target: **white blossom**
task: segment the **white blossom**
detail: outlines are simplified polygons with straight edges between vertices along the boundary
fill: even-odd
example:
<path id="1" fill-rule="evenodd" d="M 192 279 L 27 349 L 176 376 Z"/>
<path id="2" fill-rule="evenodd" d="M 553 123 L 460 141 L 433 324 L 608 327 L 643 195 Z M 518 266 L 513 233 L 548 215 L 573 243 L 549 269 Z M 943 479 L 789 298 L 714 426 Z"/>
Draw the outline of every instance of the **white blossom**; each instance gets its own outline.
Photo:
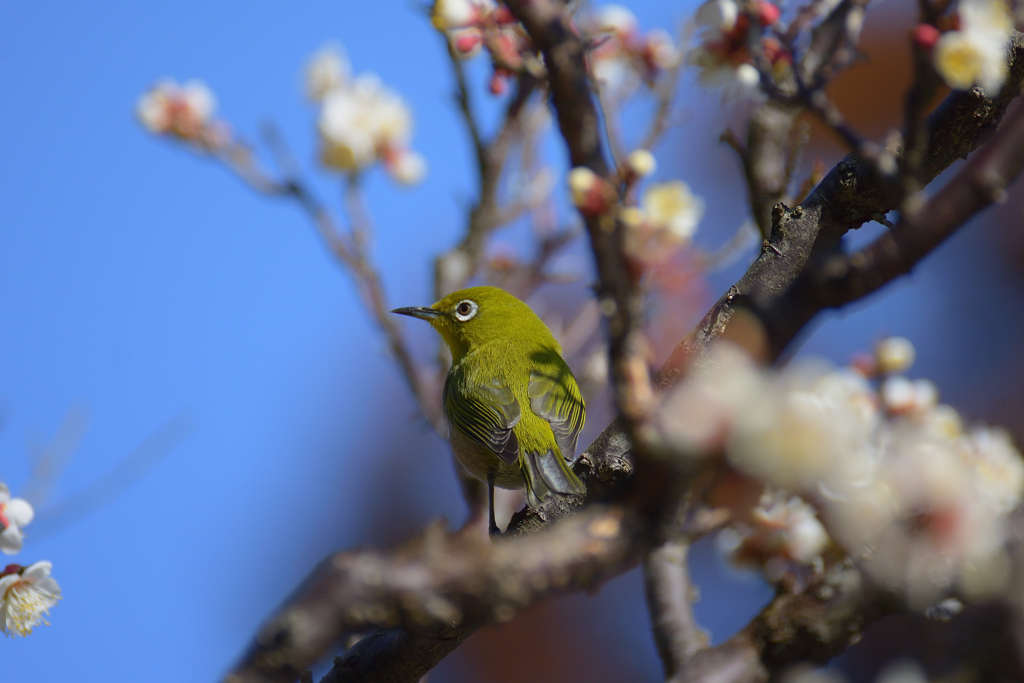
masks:
<path id="1" fill-rule="evenodd" d="M 875 357 L 879 372 L 885 374 L 906 372 L 913 364 L 915 359 L 915 349 L 909 340 L 901 337 L 889 337 L 879 342 L 875 347 Z"/>
<path id="2" fill-rule="evenodd" d="M 632 174 L 639 178 L 647 177 L 655 171 L 657 164 L 654 156 L 649 150 L 642 149 L 637 149 L 630 153 L 626 160 L 627 167 Z"/>
<path id="3" fill-rule="evenodd" d="M 457 29 L 469 26 L 479 21 L 482 15 L 490 11 L 496 6 L 492 0 L 436 0 L 432 13 L 432 21 L 435 27 L 441 30 Z"/>
<path id="4" fill-rule="evenodd" d="M 641 207 L 648 219 L 654 226 L 668 231 L 672 236 L 680 241 L 689 241 L 693 236 L 705 210 L 705 203 L 701 198 L 692 192 L 687 184 L 679 179 L 651 186 L 642 194 Z"/>
<path id="5" fill-rule="evenodd" d="M 739 16 L 739 5 L 733 0 L 709 0 L 698 8 L 695 17 L 696 24 L 700 27 L 713 32 L 708 37 L 713 39 L 720 36 L 724 33 L 733 29 Z"/>
<path id="6" fill-rule="evenodd" d="M 319 102 L 329 93 L 343 87 L 350 76 L 350 66 L 341 46 L 337 44 L 329 44 L 314 53 L 308 62 L 305 69 L 305 88 L 307 96 L 311 101 Z"/>
<path id="7" fill-rule="evenodd" d="M 1012 21 L 1006 6 L 1002 0 L 959 0 L 960 29 L 943 34 L 935 46 L 933 55 L 936 69 L 949 86 L 955 89 L 967 89 L 975 85 L 981 86 L 989 96 L 996 96 L 1005 81 L 1007 70 L 1007 43 L 1013 28 Z"/>
<path id="8" fill-rule="evenodd" d="M 758 504 L 751 512 L 749 523 L 738 526 L 735 530 L 740 536 L 739 543 L 735 545 L 732 559 L 741 564 L 750 559 L 763 562 L 772 559 L 811 565 L 820 565 L 822 554 L 830 542 L 829 536 L 818 519 L 815 510 L 800 498 L 779 490 L 768 490 L 762 495 Z"/>
<path id="9" fill-rule="evenodd" d="M 321 158 L 326 166 L 341 170 L 354 171 L 368 166 L 392 151 L 406 148 L 412 129 L 412 116 L 407 106 L 398 94 L 385 87 L 375 75 L 360 75 L 347 86 L 330 92 L 324 99 L 319 121 L 319 128 L 322 144 Z"/>
<path id="10" fill-rule="evenodd" d="M 593 32 L 605 32 L 615 34 L 624 38 L 634 35 L 638 30 L 638 21 L 632 11 L 622 5 L 610 4 L 603 6 L 591 16 L 588 22 L 588 28 Z"/>
<path id="11" fill-rule="evenodd" d="M 136 107 L 136 113 L 145 128 L 153 133 L 174 135 L 181 138 L 196 141 L 202 141 L 203 133 L 211 123 L 216 106 L 216 100 L 212 92 L 202 81 L 192 80 L 180 85 L 169 78 L 160 81 L 140 97 Z"/>
<path id="12" fill-rule="evenodd" d="M 385 167 L 395 180 L 404 185 L 414 185 L 420 183 L 425 178 L 427 171 L 427 163 L 423 156 L 416 152 L 406 149 L 402 149 L 388 158 L 385 163 Z"/>
<path id="13" fill-rule="evenodd" d="M 983 599 L 1002 589 L 1008 580 L 1009 560 L 1004 547 L 1009 513 L 1024 501 L 1024 460 L 1004 430 L 979 427 L 965 434 L 960 416 L 949 406 L 938 404 L 938 391 L 931 381 L 887 374 L 876 385 L 854 369 L 835 370 L 810 362 L 797 363 L 780 372 L 761 370 L 735 346 L 719 343 L 664 402 L 657 423 L 666 442 L 693 454 L 724 452 L 729 464 L 751 481 L 776 491 L 751 510 L 737 510 L 732 550 L 760 562 L 770 574 L 779 559 L 807 561 L 825 541 L 789 495 L 814 506 L 829 535 L 880 584 L 902 592 L 910 604 L 920 609 L 936 603 L 955 588 L 966 599 Z M 733 494 L 734 501 L 749 499 L 749 495 Z"/>
<path id="14" fill-rule="evenodd" d="M 22 529 L 32 521 L 34 514 L 32 506 L 25 499 L 11 497 L 9 490 L 5 484 L 0 483 L 0 552 L 11 556 L 21 550 L 24 537 Z"/>
<path id="15" fill-rule="evenodd" d="M 34 627 L 40 623 L 48 623 L 43 619 L 61 598 L 61 590 L 56 581 L 50 576 L 51 562 L 42 561 L 23 568 L 18 565 L 9 565 L 0 575 L 0 627 L 7 636 L 19 635 L 23 637 L 29 635 Z"/>

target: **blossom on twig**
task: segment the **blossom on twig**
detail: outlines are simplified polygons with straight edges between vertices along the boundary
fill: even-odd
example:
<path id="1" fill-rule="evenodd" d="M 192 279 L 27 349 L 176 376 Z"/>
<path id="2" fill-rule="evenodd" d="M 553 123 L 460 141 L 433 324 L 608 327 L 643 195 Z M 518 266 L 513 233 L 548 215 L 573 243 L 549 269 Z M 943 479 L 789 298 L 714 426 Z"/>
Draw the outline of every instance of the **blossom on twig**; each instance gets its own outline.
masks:
<path id="1" fill-rule="evenodd" d="M 427 164 L 423 157 L 409 148 L 413 119 L 408 106 L 399 94 L 388 88 L 373 74 L 361 74 L 353 78 L 348 77 L 348 67 L 342 61 L 340 48 L 328 47 L 322 49 L 313 57 L 307 70 L 307 91 L 320 93 L 321 108 L 318 123 L 321 147 L 320 158 L 326 168 L 356 173 L 380 161 L 395 181 L 405 184 L 416 184 L 426 176 Z"/>
<path id="2" fill-rule="evenodd" d="M 760 74 L 754 65 L 748 46 L 751 23 L 747 15 L 741 13 L 736 0 L 708 0 L 697 11 L 695 19 L 700 29 L 700 43 L 687 54 L 688 61 L 697 67 L 699 80 L 705 87 L 722 90 L 728 99 L 755 99 L 762 96 L 760 89 Z M 765 36 L 761 40 L 764 56 L 773 69 L 780 74 L 792 65 L 792 56 L 775 37 Z M 766 27 L 775 24 L 780 16 L 779 8 L 766 0 L 760 0 L 757 4 L 757 17 L 760 25 Z"/>
<path id="3" fill-rule="evenodd" d="M 933 55 L 936 70 L 949 86 L 955 89 L 969 89 L 977 84 L 990 96 L 997 95 L 1007 76 L 1006 51 L 1013 25 L 1011 17 L 1003 0 L 961 0 L 958 7 L 959 29 L 944 33 L 935 45 Z"/>
<path id="4" fill-rule="evenodd" d="M 328 93 L 342 88 L 351 77 L 351 67 L 346 57 L 342 46 L 338 44 L 327 44 L 311 56 L 305 68 L 305 90 L 308 98 L 314 102 L 321 102 Z"/>
<path id="5" fill-rule="evenodd" d="M 1001 590 L 1007 580 L 1009 561 L 1004 547 L 1008 513 L 1024 499 L 1024 461 L 1003 430 L 980 427 L 965 433 L 955 409 L 938 403 L 938 390 L 928 380 L 910 380 L 899 375 L 883 375 L 877 384 L 853 368 L 832 370 L 818 363 L 796 364 L 781 372 L 761 371 L 741 350 L 726 344 L 713 349 L 706 366 L 696 371 L 663 405 L 661 423 L 665 438 L 690 452 L 723 452 L 734 469 L 772 488 L 798 495 L 816 508 L 831 537 L 879 583 L 904 592 L 910 604 L 924 608 L 954 589 L 964 598 L 983 598 Z M 760 514 L 736 511 L 747 527 L 740 535 L 758 539 L 756 523 L 785 518 L 780 507 L 769 505 Z M 897 367 L 908 368 L 913 349 L 902 349 Z M 786 547 L 784 540 L 772 535 L 770 546 Z M 759 539 L 755 546 L 765 549 L 767 540 Z"/>
<path id="6" fill-rule="evenodd" d="M 22 529 L 32 521 L 34 514 L 32 507 L 28 502 L 20 498 L 12 498 L 6 485 L 0 482 L 0 552 L 8 555 L 12 555 L 20 551 L 23 544 L 24 534 Z"/>
<path id="7" fill-rule="evenodd" d="M 50 575 L 52 564 L 43 560 L 26 567 L 19 565 L 9 565 L 0 572 L 0 629 L 8 636 L 27 636 L 38 623 L 47 623 L 44 618 L 62 597 L 60 587 Z"/>
<path id="8" fill-rule="evenodd" d="M 618 5 L 605 5 L 581 19 L 581 26 L 594 43 L 589 55 L 593 77 L 604 95 L 613 99 L 623 99 L 631 94 L 641 81 L 653 82 L 661 72 L 675 67 L 681 60 L 680 52 L 668 34 L 663 30 L 655 29 L 645 35 L 640 33 L 638 20 L 628 8 Z"/>
<path id="9" fill-rule="evenodd" d="M 172 79 L 162 79 L 140 97 L 136 107 L 136 114 L 145 128 L 154 134 L 167 135 L 188 142 L 205 149 L 217 149 L 230 143 L 230 130 L 225 122 L 213 118 L 216 107 L 216 99 L 212 92 L 202 81 L 192 80 L 180 85 Z"/>

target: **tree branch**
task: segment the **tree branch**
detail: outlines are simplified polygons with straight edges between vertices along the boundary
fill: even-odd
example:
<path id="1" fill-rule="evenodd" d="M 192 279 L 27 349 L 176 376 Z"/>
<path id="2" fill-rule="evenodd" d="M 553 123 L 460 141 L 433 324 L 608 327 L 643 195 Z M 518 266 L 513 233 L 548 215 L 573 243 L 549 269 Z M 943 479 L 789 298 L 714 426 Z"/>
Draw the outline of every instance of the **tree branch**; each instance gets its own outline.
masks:
<path id="1" fill-rule="evenodd" d="M 686 540 L 670 540 L 646 554 L 643 565 L 645 584 L 645 594 L 651 619 L 655 641 L 667 679 L 683 670 L 691 659 L 708 645 L 708 636 L 698 625 L 692 609 L 695 590 L 690 581 L 687 560 L 689 544 Z"/>

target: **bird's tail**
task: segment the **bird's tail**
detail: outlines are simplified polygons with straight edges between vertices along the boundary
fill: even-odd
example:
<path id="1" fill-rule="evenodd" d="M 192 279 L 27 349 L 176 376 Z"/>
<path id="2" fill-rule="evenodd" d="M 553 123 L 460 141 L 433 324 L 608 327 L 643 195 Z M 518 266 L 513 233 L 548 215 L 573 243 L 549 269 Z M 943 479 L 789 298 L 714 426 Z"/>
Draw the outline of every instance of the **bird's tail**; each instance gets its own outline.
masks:
<path id="1" fill-rule="evenodd" d="M 536 507 L 546 501 L 554 494 L 572 495 L 585 493 L 584 485 L 571 469 L 563 457 L 556 451 L 550 450 L 542 453 L 534 452 L 522 452 L 520 463 L 525 476 L 527 500 L 529 506 Z"/>

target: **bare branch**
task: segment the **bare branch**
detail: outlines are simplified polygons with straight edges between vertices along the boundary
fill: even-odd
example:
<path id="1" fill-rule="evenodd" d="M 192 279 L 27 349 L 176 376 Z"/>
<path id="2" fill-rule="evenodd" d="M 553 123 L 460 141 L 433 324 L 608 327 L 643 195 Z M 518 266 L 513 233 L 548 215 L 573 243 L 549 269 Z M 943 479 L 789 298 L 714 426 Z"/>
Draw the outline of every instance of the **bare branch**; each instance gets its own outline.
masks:
<path id="1" fill-rule="evenodd" d="M 754 309 L 765 324 L 772 356 L 776 358 L 816 313 L 826 308 L 835 308 L 867 296 L 893 280 L 908 273 L 917 263 L 980 211 L 1006 196 L 1006 189 L 1024 168 L 1024 107 L 1019 102 L 1006 118 L 996 136 L 972 156 L 958 174 L 911 217 L 904 214 L 897 225 L 866 248 L 847 256 L 833 256 L 807 270 L 787 292 L 764 307 L 754 303 Z"/>
<path id="2" fill-rule="evenodd" d="M 645 585 L 645 593 L 658 652 L 663 664 L 666 678 L 670 678 L 685 668 L 687 664 L 697 653 L 708 645 L 708 635 L 697 624 L 692 607 L 695 597 L 695 590 L 690 581 L 687 564 L 688 542 L 684 540 L 671 540 L 647 553 L 643 562 Z"/>

